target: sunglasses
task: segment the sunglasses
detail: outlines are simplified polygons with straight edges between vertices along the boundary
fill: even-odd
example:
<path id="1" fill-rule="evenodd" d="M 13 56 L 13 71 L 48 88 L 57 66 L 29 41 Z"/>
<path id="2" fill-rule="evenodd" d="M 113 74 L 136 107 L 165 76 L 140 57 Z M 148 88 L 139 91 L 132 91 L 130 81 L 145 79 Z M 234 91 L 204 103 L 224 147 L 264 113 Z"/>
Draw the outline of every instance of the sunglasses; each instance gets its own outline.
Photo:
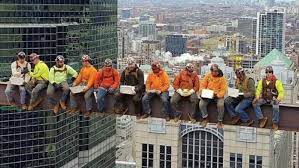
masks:
<path id="1" fill-rule="evenodd" d="M 82 60 L 82 62 L 90 62 L 87 60 Z"/>
<path id="2" fill-rule="evenodd" d="M 273 71 L 266 71 L 266 73 L 273 73 Z"/>

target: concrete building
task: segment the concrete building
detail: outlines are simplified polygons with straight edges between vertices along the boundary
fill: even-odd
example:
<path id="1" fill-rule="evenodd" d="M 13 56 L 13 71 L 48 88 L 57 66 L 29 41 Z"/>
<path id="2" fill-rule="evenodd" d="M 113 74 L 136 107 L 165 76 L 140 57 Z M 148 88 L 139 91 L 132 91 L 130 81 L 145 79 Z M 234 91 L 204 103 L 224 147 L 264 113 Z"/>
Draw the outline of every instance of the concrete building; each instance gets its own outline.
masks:
<path id="1" fill-rule="evenodd" d="M 161 42 L 157 40 L 143 40 L 141 44 L 141 54 L 145 56 L 148 60 L 151 56 L 152 58 L 155 54 L 157 50 L 158 51 L 160 52 L 162 47 L 161 44 Z"/>
<path id="2" fill-rule="evenodd" d="M 268 54 L 268 53 L 274 49 L 278 49 L 280 52 L 284 53 L 285 51 L 285 30 L 286 30 L 285 26 L 286 18 L 284 10 L 274 9 L 273 9 L 263 13 L 258 12 L 257 17 L 257 29 L 256 50 L 256 54 L 261 56 L 263 57 Z"/>
<path id="3" fill-rule="evenodd" d="M 168 35 L 167 37 L 166 35 L 165 46 L 165 51 L 168 52 L 172 53 L 172 56 L 178 56 L 182 54 L 186 53 L 187 47 L 187 38 L 182 35 Z"/>
<path id="4" fill-rule="evenodd" d="M 123 19 L 127 19 L 131 18 L 131 15 L 132 9 L 128 8 L 124 8 L 126 9 L 122 9 L 121 12 L 121 18 Z"/>
<path id="5" fill-rule="evenodd" d="M 262 129 L 233 126 L 225 126 L 224 129 L 217 129 L 215 124 L 210 124 L 205 129 L 198 124 L 180 123 L 166 122 L 162 119 L 151 118 L 147 120 L 140 120 L 136 122 L 135 139 L 135 148 L 134 150 L 136 163 L 136 167 L 160 167 L 183 168 L 203 168 L 207 167 L 214 168 L 232 168 L 249 167 L 278 168 L 287 167 L 291 159 L 291 141 L 292 137 L 290 133 L 286 132 L 275 133 L 268 129 Z"/>
<path id="6" fill-rule="evenodd" d="M 141 20 L 139 24 L 139 36 L 142 38 L 144 38 L 148 40 L 156 40 L 157 37 L 156 24 L 154 19 L 150 19 L 148 20 Z"/>
<path id="7" fill-rule="evenodd" d="M 246 37 L 246 41 L 247 41 L 249 46 L 251 46 L 251 52 L 255 53 L 256 47 L 256 34 L 257 22 L 257 18 L 249 17 L 242 17 L 238 19 L 238 23 L 237 32 Z"/>

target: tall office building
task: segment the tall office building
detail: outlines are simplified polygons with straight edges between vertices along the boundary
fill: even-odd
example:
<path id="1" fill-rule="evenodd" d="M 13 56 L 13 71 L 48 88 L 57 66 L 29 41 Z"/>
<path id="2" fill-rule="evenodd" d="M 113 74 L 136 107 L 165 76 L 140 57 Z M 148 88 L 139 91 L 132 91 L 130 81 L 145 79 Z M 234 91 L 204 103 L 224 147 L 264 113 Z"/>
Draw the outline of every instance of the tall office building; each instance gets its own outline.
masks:
<path id="1" fill-rule="evenodd" d="M 104 59 L 109 58 L 116 60 L 117 56 L 117 0 L 86 0 L 82 1 L 76 0 L 69 1 L 53 0 L 40 0 L 34 1 L 12 0 L 0 1 L 0 52 L 1 64 L 0 76 L 10 76 L 10 62 L 15 59 L 16 52 L 23 51 L 28 54 L 36 51 L 46 63 L 51 66 L 55 59 L 56 55 L 60 54 L 65 56 L 69 64 L 78 69 L 82 65 L 80 64 L 82 54 L 88 54 L 93 58 L 93 63 L 97 66 L 101 65 Z M 63 167 L 67 168 L 76 167 L 95 168 L 102 167 L 109 168 L 115 166 L 115 136 L 116 132 L 115 127 L 115 118 L 109 116 L 103 117 L 94 115 L 87 119 L 80 115 L 69 116 L 64 111 L 54 116 L 52 110 L 43 109 L 27 112 L 18 112 L 18 109 L 12 109 L 5 107 L 1 107 L 0 132 L 0 167 Z"/>
<path id="2" fill-rule="evenodd" d="M 256 54 L 261 56 L 263 57 L 273 50 L 274 49 L 276 49 L 283 53 L 285 52 L 285 26 L 286 18 L 284 10 L 273 9 L 263 13 L 258 13 L 257 16 L 258 17 L 257 22 L 257 29 L 256 50 Z"/>
<path id="3" fill-rule="evenodd" d="M 2 73 L 6 67 L 9 69 L 9 64 L 14 58 L 17 52 L 22 51 L 28 54 L 35 52 L 41 55 L 41 58 L 50 64 L 54 62 L 56 55 L 60 54 L 65 56 L 69 62 L 73 62 L 77 64 L 82 54 L 88 54 L 94 59 L 94 63 L 98 65 L 107 57 L 112 58 L 116 61 L 117 55 L 117 0 L 106 1 L 102 0 L 86 0 L 82 1 L 76 0 L 71 1 L 51 0 L 44 1 L 38 0 L 36 1 L 9 0 L 0 2 L 0 46 L 1 68 L 1 75 L 10 73 Z"/>
<path id="4" fill-rule="evenodd" d="M 132 9 L 128 8 L 124 8 L 126 9 L 122 9 L 121 12 L 121 18 L 124 19 L 129 19 L 131 16 Z"/>
<path id="5" fill-rule="evenodd" d="M 249 17 L 242 17 L 238 19 L 238 25 L 237 30 L 241 35 L 245 36 L 247 42 L 247 46 L 250 48 L 250 52 L 255 53 L 256 47 L 256 32 L 257 22 L 257 18 Z"/>
<path id="6" fill-rule="evenodd" d="M 291 144 L 293 135 L 289 132 L 279 132 L 275 133 L 268 129 L 259 129 L 251 127 L 231 126 L 226 125 L 223 129 L 217 129 L 215 124 L 210 124 L 208 127 L 204 128 L 197 124 L 167 122 L 163 119 L 158 119 L 152 118 L 150 119 L 137 121 L 135 127 L 135 143 L 136 167 L 147 168 L 147 167 L 182 168 L 239 168 L 243 167 L 256 168 L 280 168 L 289 166 L 293 157 L 291 154 L 292 148 Z"/>
<path id="7" fill-rule="evenodd" d="M 148 19 L 150 20 L 140 21 L 139 26 L 139 34 L 141 38 L 148 40 L 156 40 L 157 36 L 156 24 L 154 20 L 155 19 Z"/>
<path id="8" fill-rule="evenodd" d="M 165 43 L 166 48 L 166 52 L 171 52 L 173 56 L 180 56 L 182 54 L 186 53 L 187 43 L 187 38 L 182 35 L 169 35 L 167 36 L 166 37 Z"/>

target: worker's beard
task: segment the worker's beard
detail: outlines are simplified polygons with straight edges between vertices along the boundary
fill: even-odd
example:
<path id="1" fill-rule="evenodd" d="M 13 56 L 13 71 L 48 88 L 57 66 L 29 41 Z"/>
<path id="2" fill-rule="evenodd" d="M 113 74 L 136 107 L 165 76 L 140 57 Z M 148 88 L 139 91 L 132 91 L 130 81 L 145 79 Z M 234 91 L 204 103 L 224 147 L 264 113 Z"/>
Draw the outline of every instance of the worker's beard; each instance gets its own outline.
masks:
<path id="1" fill-rule="evenodd" d="M 58 68 L 62 68 L 64 66 L 60 64 L 56 64 L 57 69 Z"/>

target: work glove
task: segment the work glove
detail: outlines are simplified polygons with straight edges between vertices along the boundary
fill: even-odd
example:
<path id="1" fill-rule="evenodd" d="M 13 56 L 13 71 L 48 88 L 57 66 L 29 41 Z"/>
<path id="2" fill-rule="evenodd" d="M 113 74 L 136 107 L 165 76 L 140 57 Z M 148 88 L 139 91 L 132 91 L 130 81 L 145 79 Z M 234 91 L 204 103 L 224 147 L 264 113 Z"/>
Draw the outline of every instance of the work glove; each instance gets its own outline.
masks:
<path id="1" fill-rule="evenodd" d="M 74 77 L 73 77 L 71 78 L 71 82 L 73 82 L 77 79 Z"/>
<path id="2" fill-rule="evenodd" d="M 29 69 L 26 67 L 21 70 L 21 74 L 25 74 L 29 72 Z"/>
<path id="3" fill-rule="evenodd" d="M 188 92 L 188 96 L 193 95 L 191 94 L 195 93 L 195 90 L 194 89 L 190 89 Z"/>
<path id="4" fill-rule="evenodd" d="M 113 88 L 109 88 L 108 91 L 110 93 L 114 93 L 115 89 Z"/>
<path id="5" fill-rule="evenodd" d="M 54 88 L 58 88 L 58 84 L 55 82 L 52 83 L 52 84 Z"/>
<path id="6" fill-rule="evenodd" d="M 253 105 L 256 105 L 257 101 L 258 103 L 259 98 L 255 98 L 252 102 Z"/>
<path id="7" fill-rule="evenodd" d="M 181 89 L 177 89 L 176 91 L 179 95 L 184 96 L 183 90 Z"/>
<path id="8" fill-rule="evenodd" d="M 89 90 L 88 89 L 87 87 L 86 87 L 84 87 L 82 92 L 84 93 Z"/>
<path id="9" fill-rule="evenodd" d="M 155 90 L 155 93 L 159 95 L 161 94 L 161 91 L 159 90 Z"/>
<path id="10" fill-rule="evenodd" d="M 273 98 L 273 103 L 274 105 L 278 105 L 280 102 L 280 100 L 274 97 Z"/>
<path id="11" fill-rule="evenodd" d="M 245 98 L 249 98 L 253 95 L 249 92 L 245 93 L 244 92 L 244 96 Z"/>

